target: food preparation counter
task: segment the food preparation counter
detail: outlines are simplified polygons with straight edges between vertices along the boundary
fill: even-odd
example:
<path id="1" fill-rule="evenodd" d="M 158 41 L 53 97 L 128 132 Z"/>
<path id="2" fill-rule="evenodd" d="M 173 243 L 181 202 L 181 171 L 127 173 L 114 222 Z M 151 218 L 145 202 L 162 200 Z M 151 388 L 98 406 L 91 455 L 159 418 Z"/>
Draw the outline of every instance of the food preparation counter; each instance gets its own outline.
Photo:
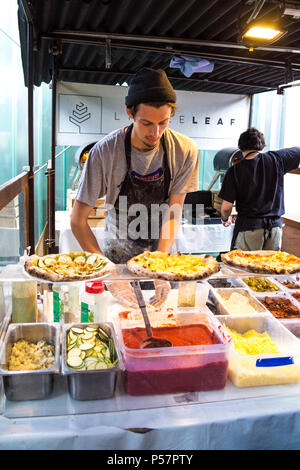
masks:
<path id="1" fill-rule="evenodd" d="M 253 397 L 241 394 L 225 401 L 221 395 L 217 401 L 210 401 L 210 393 L 203 394 L 203 403 L 195 403 L 195 394 L 187 394 L 179 395 L 171 401 L 158 407 L 115 411 L 108 409 L 98 412 L 90 413 L 91 403 L 86 404 L 86 409 L 82 408 L 72 415 L 68 415 L 59 407 L 55 416 L 31 416 L 34 412 L 33 401 L 23 405 L 27 417 L 14 418 L 4 415 L 0 416 L 0 449 L 28 449 L 113 450 L 157 450 L 196 450 L 261 449 L 291 449 L 298 450 L 300 446 L 300 391 L 298 386 L 280 386 L 275 395 L 258 396 L 253 389 Z M 54 397 L 52 401 L 53 408 L 58 404 Z"/>
<path id="2" fill-rule="evenodd" d="M 76 400 L 69 394 L 67 376 L 55 375 L 53 393 L 45 400 L 10 401 L 2 391 L 0 409 L 0 449 L 61 449 L 144 450 L 191 450 L 240 449 L 300 449 L 300 383 L 239 388 L 228 379 L 224 388 L 216 390 L 211 390 L 138 396 L 132 396 L 125 393 L 122 376 L 118 375 L 114 397 L 97 400 Z M 210 279 L 234 279 L 238 284 L 248 273 L 222 265 L 222 269 Z M 114 323 L 116 313 L 125 308 L 112 299 L 108 312 L 110 320 Z M 176 290 L 172 289 L 168 300 L 170 309 L 177 304 Z M 123 266 L 119 267 L 126 279 L 128 274 Z M 208 306 L 212 307 L 211 297 L 208 301 Z M 211 286 L 214 292 L 220 288 Z M 150 290 L 147 295 L 153 295 Z"/>

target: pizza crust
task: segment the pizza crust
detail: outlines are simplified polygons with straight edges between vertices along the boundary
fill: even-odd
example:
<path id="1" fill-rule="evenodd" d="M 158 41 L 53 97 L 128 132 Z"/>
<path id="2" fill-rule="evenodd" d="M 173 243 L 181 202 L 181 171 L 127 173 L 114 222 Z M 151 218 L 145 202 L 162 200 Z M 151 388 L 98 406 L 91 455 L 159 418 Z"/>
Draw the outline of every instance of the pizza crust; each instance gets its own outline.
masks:
<path id="1" fill-rule="evenodd" d="M 62 254 L 52 254 L 46 255 L 42 257 L 35 255 L 30 256 L 28 260 L 25 262 L 24 267 L 25 271 L 30 275 L 36 278 L 51 282 L 72 282 L 85 280 L 89 280 L 99 278 L 107 274 L 112 273 L 115 269 L 115 265 L 109 259 L 102 256 L 100 257 L 105 260 L 107 264 L 102 268 L 98 271 L 95 271 L 89 274 L 81 275 L 78 274 L 64 275 L 42 269 L 37 264 L 40 260 L 44 260 L 46 258 L 55 258 L 62 255 L 70 255 L 67 253 Z M 92 255 L 94 254 L 85 252 L 86 255 Z M 101 255 L 97 255 L 98 257 Z"/>
<path id="2" fill-rule="evenodd" d="M 288 253 L 268 250 L 243 251 L 241 250 L 233 250 L 227 253 L 221 254 L 221 260 L 225 263 L 234 267 L 241 268 L 254 273 L 269 274 L 283 274 L 288 275 L 300 272 L 300 259 L 295 256 Z M 277 255 L 282 254 L 282 261 L 278 258 L 269 264 L 265 257 L 270 256 Z M 284 260 L 284 256 L 293 256 L 294 260 L 299 260 L 299 263 L 289 263 Z M 258 256 L 255 260 L 246 258 L 247 254 L 251 254 L 251 257 Z M 258 258 L 261 257 L 261 260 Z"/>
<path id="3" fill-rule="evenodd" d="M 161 279 L 169 281 L 173 281 L 198 280 L 204 279 L 210 276 L 219 271 L 220 266 L 213 256 L 209 255 L 193 255 L 198 256 L 207 263 L 204 267 L 201 265 L 201 271 L 190 274 L 186 273 L 179 274 L 166 271 L 161 271 L 148 268 L 140 264 L 140 256 L 149 256 L 154 253 L 157 254 L 160 252 L 145 252 L 140 255 L 134 257 L 130 259 L 127 263 L 127 267 L 130 272 L 140 277 L 145 277 L 155 279 Z"/>

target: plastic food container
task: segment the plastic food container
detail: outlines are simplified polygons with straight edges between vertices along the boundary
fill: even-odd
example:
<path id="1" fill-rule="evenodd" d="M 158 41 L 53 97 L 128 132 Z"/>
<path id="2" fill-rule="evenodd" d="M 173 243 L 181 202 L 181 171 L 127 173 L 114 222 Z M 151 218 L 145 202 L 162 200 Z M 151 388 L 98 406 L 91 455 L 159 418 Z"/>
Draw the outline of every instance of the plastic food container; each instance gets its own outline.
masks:
<path id="1" fill-rule="evenodd" d="M 291 293 L 292 292 L 296 290 L 300 290 L 300 281 L 297 281 L 295 277 L 291 276 L 276 276 L 275 280 L 276 280 L 278 284 L 282 286 L 282 288 Z M 286 283 L 290 283 L 290 287 L 289 288 L 289 284 L 284 284 Z M 295 287 L 291 288 L 293 284 L 293 286 Z"/>
<path id="2" fill-rule="evenodd" d="M 244 287 L 244 284 L 237 278 L 212 278 L 207 280 L 211 287 L 216 288 L 229 288 Z"/>
<path id="3" fill-rule="evenodd" d="M 300 290 L 295 290 L 290 292 L 291 297 L 296 301 L 300 308 Z"/>
<path id="4" fill-rule="evenodd" d="M 147 395 L 196 391 L 222 389 L 226 384 L 228 364 L 228 357 L 231 341 L 219 322 L 207 308 L 179 308 L 171 314 L 161 312 L 156 318 L 149 313 L 154 335 L 158 335 L 159 326 L 165 325 L 162 335 L 173 342 L 173 347 L 139 349 L 137 345 L 129 347 L 126 338 L 134 331 L 146 335 L 143 320 L 136 317 L 132 320 L 120 314 L 116 320 L 117 333 L 124 364 L 125 391 L 130 395 Z M 174 345 L 174 336 L 182 334 L 193 335 L 196 330 L 209 332 L 214 343 L 210 344 L 178 346 Z M 167 331 L 173 321 L 173 328 Z"/>
<path id="5" fill-rule="evenodd" d="M 296 383 L 300 381 L 300 341 L 286 328 L 269 314 L 259 314 L 248 316 L 232 316 L 226 315 L 218 317 L 222 324 L 237 332 L 242 334 L 249 330 L 253 329 L 260 333 L 266 331 L 271 340 L 275 343 L 281 353 L 251 355 L 240 355 L 233 347 L 230 352 L 228 375 L 231 381 L 238 387 L 245 387 Z"/>
<path id="6" fill-rule="evenodd" d="M 116 337 L 112 323 L 79 323 L 75 324 L 65 324 L 63 327 L 62 350 L 62 374 L 67 376 L 69 393 L 74 400 L 98 400 L 112 397 L 114 395 L 117 376 L 121 369 L 120 353 L 117 347 Z M 89 326 L 97 327 L 100 326 L 113 340 L 118 359 L 118 363 L 113 367 L 104 369 L 76 370 L 69 367 L 66 362 L 67 352 L 66 342 L 69 329 L 74 327 L 81 328 L 85 328 Z"/>
<path id="7" fill-rule="evenodd" d="M 0 365 L 1 363 L 0 373 L 3 377 L 4 391 L 8 400 L 16 401 L 44 399 L 50 396 L 53 390 L 53 382 L 54 374 L 59 373 L 60 365 L 60 334 L 59 325 L 43 323 L 25 323 L 23 324 L 13 324 L 9 325 L 4 342 L 1 349 L 0 356 Z M 22 371 L 8 371 L 8 364 L 13 344 L 21 338 L 29 342 L 36 343 L 41 340 L 45 340 L 45 342 L 54 346 L 55 358 L 54 365 L 49 368 L 45 369 Z"/>
<path id="8" fill-rule="evenodd" d="M 267 311 L 265 307 L 260 303 L 258 299 L 251 294 L 248 289 L 238 288 L 235 289 L 229 288 L 225 289 L 211 289 L 211 296 L 214 302 L 218 312 L 218 314 L 225 315 L 240 315 L 260 313 L 266 313 Z M 231 298 L 232 307 L 230 308 L 226 302 Z M 237 295 L 239 296 L 240 302 L 238 305 L 237 301 Z"/>
<path id="9" fill-rule="evenodd" d="M 259 296 L 260 301 L 263 302 L 266 296 L 272 299 L 282 298 L 286 299 L 295 307 L 297 312 L 294 317 L 288 317 L 283 318 L 277 317 L 275 313 L 271 308 L 266 306 L 267 310 L 295 335 L 298 336 L 300 335 L 300 305 L 289 293 L 285 292 L 285 293 Z"/>
<path id="10" fill-rule="evenodd" d="M 252 293 L 265 295 L 271 293 L 276 293 L 283 292 L 284 289 L 282 285 L 273 278 L 269 277 L 257 276 L 244 276 L 241 280 L 242 283 L 244 287 L 248 288 Z M 260 279 L 262 279 L 272 285 L 273 285 L 276 290 L 271 290 L 266 287 L 265 290 L 258 290 L 260 291 L 255 290 L 252 286 L 247 283 L 245 279 L 250 278 L 252 282 L 253 280 L 257 281 Z"/>

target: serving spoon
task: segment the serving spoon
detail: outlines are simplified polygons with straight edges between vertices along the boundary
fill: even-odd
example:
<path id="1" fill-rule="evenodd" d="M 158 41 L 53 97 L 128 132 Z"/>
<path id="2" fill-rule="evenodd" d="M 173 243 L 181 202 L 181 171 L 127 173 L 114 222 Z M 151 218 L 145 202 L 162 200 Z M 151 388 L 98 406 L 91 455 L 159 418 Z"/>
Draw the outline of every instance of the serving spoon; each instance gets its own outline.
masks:
<path id="1" fill-rule="evenodd" d="M 158 338 L 153 336 L 150 321 L 147 312 L 145 303 L 141 289 L 138 281 L 133 281 L 132 284 L 137 300 L 138 304 L 143 316 L 144 321 L 147 334 L 147 338 L 141 341 L 139 345 L 139 349 L 151 348 L 172 347 L 172 343 L 168 340 L 163 338 Z"/>

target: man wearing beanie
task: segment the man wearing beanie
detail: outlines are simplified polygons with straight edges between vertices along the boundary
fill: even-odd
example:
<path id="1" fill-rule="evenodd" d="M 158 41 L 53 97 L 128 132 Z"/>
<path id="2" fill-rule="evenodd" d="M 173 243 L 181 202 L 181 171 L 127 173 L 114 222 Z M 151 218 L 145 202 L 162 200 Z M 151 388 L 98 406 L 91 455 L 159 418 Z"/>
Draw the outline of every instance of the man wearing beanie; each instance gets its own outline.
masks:
<path id="1" fill-rule="evenodd" d="M 127 114 L 133 122 L 128 127 L 117 129 L 106 136 L 91 149 L 81 179 L 71 217 L 71 228 L 83 250 L 103 254 L 116 264 L 124 264 L 132 257 L 148 250 L 170 252 L 181 221 L 181 211 L 186 193 L 198 190 L 198 150 L 196 144 L 189 138 L 168 128 L 169 122 L 176 111 L 176 94 L 164 71 L 144 68 L 135 74 L 131 82 L 125 102 Z M 105 234 L 99 245 L 87 222 L 88 215 L 95 205 L 97 198 L 105 196 L 107 209 Z M 136 306 L 136 298 L 129 283 L 116 282 L 109 288 L 112 294 L 127 306 Z M 155 295 L 151 302 L 158 307 L 166 298 L 170 288 L 167 282 L 155 281 Z M 164 209 L 160 212 L 156 209 L 160 207 Z"/>

